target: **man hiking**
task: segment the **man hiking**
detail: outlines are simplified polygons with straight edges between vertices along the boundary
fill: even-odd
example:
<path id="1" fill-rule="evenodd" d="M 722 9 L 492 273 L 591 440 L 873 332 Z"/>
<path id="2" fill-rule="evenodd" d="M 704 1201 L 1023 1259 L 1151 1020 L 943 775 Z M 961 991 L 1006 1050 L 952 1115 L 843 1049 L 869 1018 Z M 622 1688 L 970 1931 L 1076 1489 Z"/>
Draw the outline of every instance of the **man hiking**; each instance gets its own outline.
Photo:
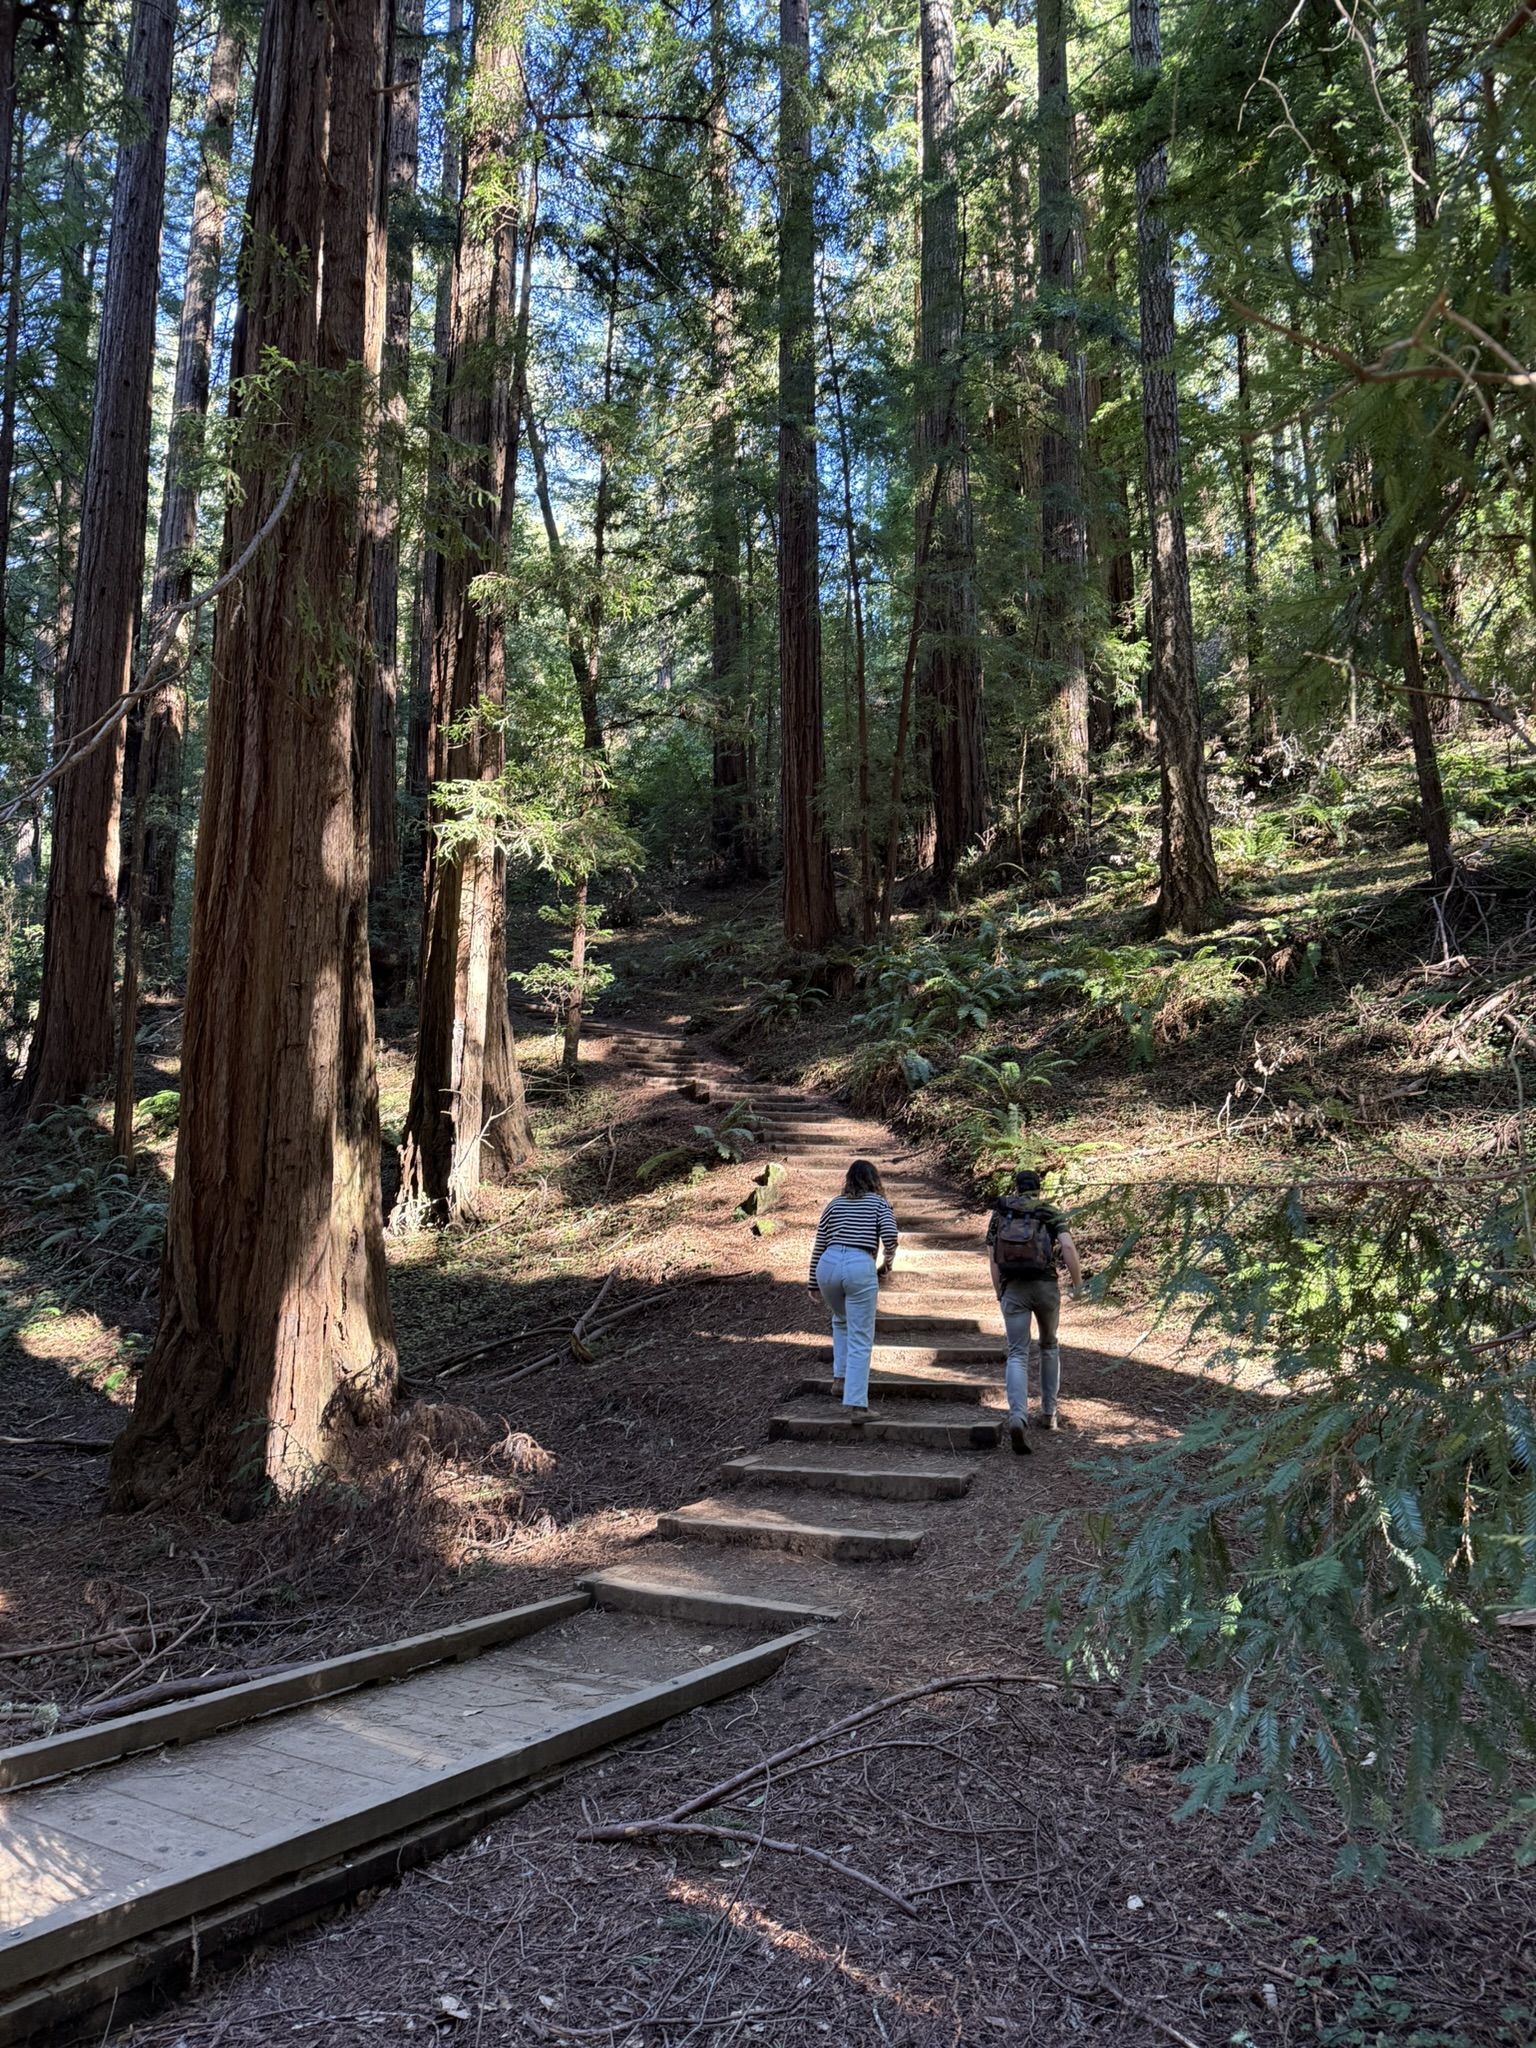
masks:
<path id="1" fill-rule="evenodd" d="M 993 1283 L 1009 1336 L 1006 1372 L 1010 1443 L 1016 1455 L 1030 1452 L 1028 1409 L 1028 1359 L 1032 1317 L 1039 1327 L 1041 1389 L 1040 1426 L 1048 1432 L 1058 1431 L 1060 1289 L 1056 1269 L 1058 1260 L 1065 1265 L 1074 1290 L 1081 1281 L 1081 1263 L 1063 1215 L 1042 1199 L 1040 1174 L 1026 1169 L 1015 1173 L 1013 1190 L 995 1203 L 986 1235 Z"/>

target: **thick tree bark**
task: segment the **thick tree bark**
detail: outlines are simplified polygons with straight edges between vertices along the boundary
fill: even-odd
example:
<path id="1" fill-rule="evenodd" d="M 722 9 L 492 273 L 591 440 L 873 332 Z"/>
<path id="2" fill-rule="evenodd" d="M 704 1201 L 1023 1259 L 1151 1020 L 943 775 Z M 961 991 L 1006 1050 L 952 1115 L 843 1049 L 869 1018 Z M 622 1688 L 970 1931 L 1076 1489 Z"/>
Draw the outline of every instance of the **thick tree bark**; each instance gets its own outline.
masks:
<path id="1" fill-rule="evenodd" d="M 434 633 L 432 786 L 450 782 L 495 782 L 505 766 L 503 737 L 493 718 L 506 696 L 504 630 L 499 610 L 485 611 L 470 596 L 474 580 L 502 566 L 515 498 L 518 390 L 508 362 L 517 321 L 517 208 L 505 195 L 511 179 L 505 144 L 521 123 L 516 17 L 509 0 L 499 0 L 477 15 L 465 143 L 463 196 L 452 282 L 451 340 L 445 379 L 446 479 L 458 516 L 454 545 L 432 556 Z M 436 1221 L 465 1214 L 477 1186 L 499 1181 L 529 1154 L 531 1139 L 507 1002 L 505 858 L 489 828 L 434 831 L 429 844 L 417 1056 L 402 1152 L 402 1202 L 417 1204 Z M 452 826 L 451 814 L 441 813 L 433 824 Z"/>
<path id="2" fill-rule="evenodd" d="M 987 801 L 975 571 L 975 547 L 963 392 L 965 300 L 956 141 L 954 25 L 951 0 L 920 0 L 921 109 L 923 148 L 919 334 L 920 406 L 917 423 L 920 498 L 917 540 L 925 631 L 919 653 L 917 692 L 928 753 L 934 820 L 934 880 L 947 887 L 962 856 L 984 830 Z M 924 481 L 935 465 L 942 466 L 943 483 L 934 504 L 932 532 L 925 535 Z"/>
<path id="3" fill-rule="evenodd" d="M 389 0 L 268 0 L 257 71 L 255 148 L 232 374 L 240 483 L 226 520 L 225 560 L 237 558 L 269 517 L 291 461 L 323 442 L 358 454 L 307 477 L 275 536 L 217 603 L 205 782 L 198 832 L 177 1164 L 163 1266 L 160 1322 L 129 1425 L 113 1453 L 111 1499 L 120 1511 L 179 1496 L 243 1512 L 346 1465 L 348 1430 L 388 1411 L 396 1376 L 380 1213 L 378 1108 L 366 918 L 368 871 L 368 418 L 383 319 L 382 159 Z M 277 358 L 296 369 L 242 402 L 244 386 Z"/>
<path id="4" fill-rule="evenodd" d="M 1404 10 L 1405 64 L 1412 108 L 1411 133 L 1411 160 L 1416 241 L 1422 242 L 1437 220 L 1439 201 L 1437 162 L 1433 118 L 1434 93 L 1428 32 L 1429 18 L 1426 0 L 1407 0 Z"/>
<path id="5" fill-rule="evenodd" d="M 15 120 L 17 104 L 17 55 L 22 19 L 21 0 L 0 0 L 0 248 L 7 242 L 10 226 L 10 210 L 13 188 L 13 165 L 16 160 L 15 141 Z"/>
<path id="6" fill-rule="evenodd" d="M 809 0 L 780 0 L 779 157 L 778 556 L 781 758 L 782 914 L 785 937 L 793 947 L 820 948 L 834 940 L 839 927 L 824 804 L 825 762 L 822 689 L 816 477 L 814 438 L 816 400 L 814 172 L 812 142 Z"/>
<path id="7" fill-rule="evenodd" d="M 420 822 L 412 851 L 413 864 L 425 874 L 430 840 L 427 806 L 430 776 L 434 654 L 436 641 L 435 594 L 439 557 L 434 542 L 435 526 L 443 496 L 444 468 L 441 444 L 445 397 L 446 367 L 452 336 L 452 260 L 444 260 L 439 271 L 435 307 L 432 377 L 429 417 L 435 438 L 429 457 L 426 496 L 426 534 L 413 630 L 412 667 L 404 773 L 404 792 Z M 462 151 L 445 137 L 438 191 L 445 211 L 458 201 L 462 183 Z M 460 76 L 464 0 L 450 0 L 447 92 L 451 103 Z"/>
<path id="8" fill-rule="evenodd" d="M 711 839 L 715 861 L 725 872 L 755 877 L 761 870 L 753 779 L 750 714 L 744 691 L 735 363 L 736 310 L 731 274 L 731 223 L 733 202 L 726 101 L 729 81 L 724 0 L 711 0 L 708 168 L 710 198 L 710 491 L 708 544 L 713 716 Z"/>
<path id="9" fill-rule="evenodd" d="M 866 944 L 873 938 L 878 916 L 873 861 L 868 710 L 867 655 L 864 610 L 864 581 L 861 571 L 853 494 L 852 457 L 830 315 L 823 303 L 829 380 L 836 414 L 849 599 L 854 647 L 858 867 L 861 935 Z"/>
<path id="10" fill-rule="evenodd" d="M 416 190 L 424 0 L 397 0 L 386 180 L 391 216 L 383 362 L 380 398 L 380 451 L 374 534 L 371 606 L 375 670 L 371 747 L 370 860 L 373 888 L 393 880 L 401 868 L 397 815 L 397 777 L 400 506 L 409 377 L 414 245 L 407 226 L 394 217 L 395 203 Z"/>
<path id="11" fill-rule="evenodd" d="M 1157 915 L 1164 929 L 1199 931 L 1218 904 L 1219 887 L 1210 826 L 1183 507 L 1178 392 L 1174 368 L 1175 306 L 1171 237 L 1161 211 L 1167 188 L 1167 146 L 1159 144 L 1137 168 L 1137 193 L 1141 371 L 1152 586 L 1152 707 L 1156 719 L 1161 783 L 1161 885 Z M 1155 72 L 1161 61 L 1158 0 L 1131 0 L 1132 59 L 1138 73 Z"/>
<path id="12" fill-rule="evenodd" d="M 1398 584 L 1399 613 L 1397 624 L 1406 692 L 1409 727 L 1431 883 L 1438 889 L 1448 886 L 1455 874 L 1451 820 L 1443 788 L 1430 703 L 1425 687 L 1418 629 L 1407 590 L 1401 586 L 1401 561 L 1393 580 Z"/>
<path id="13" fill-rule="evenodd" d="M 125 117 L 115 179 L 89 453 L 86 464 L 68 665 L 64 743 L 101 718 L 126 691 L 141 597 L 156 304 L 175 18 L 173 0 L 135 0 L 125 75 Z M 40 1007 L 27 1067 L 28 1110 L 32 1116 L 91 1091 L 111 1069 L 114 1037 L 113 990 L 123 734 L 119 723 L 112 737 L 61 778 L 56 791 Z"/>
<path id="14" fill-rule="evenodd" d="M 1246 328 L 1239 326 L 1236 334 L 1241 509 L 1243 540 L 1245 655 L 1248 703 L 1247 748 L 1250 763 L 1258 763 L 1276 742 L 1275 712 L 1262 675 L 1262 639 L 1259 602 L 1257 500 L 1251 409 L 1249 346 Z"/>
<path id="15" fill-rule="evenodd" d="M 15 459 L 18 388 L 18 361 L 23 293 L 23 250 L 19 209 L 10 226 L 6 273 L 7 295 L 3 350 L 3 389 L 0 393 L 0 709 L 4 706 L 9 645 L 9 557 L 13 518 L 13 475 Z M 17 129 L 14 146 L 15 183 L 19 185 L 23 158 L 23 130 Z"/>
<path id="16" fill-rule="evenodd" d="M 1083 461 L 1086 436 L 1085 367 L 1072 306 L 1080 269 L 1080 232 L 1072 186 L 1073 117 L 1068 85 L 1066 0 L 1038 0 L 1037 33 L 1039 125 L 1040 290 L 1046 317 L 1042 341 L 1058 367 L 1047 393 L 1047 421 L 1040 442 L 1041 552 L 1040 657 L 1053 691 L 1050 731 L 1051 770 L 1069 809 L 1076 810 L 1086 789 L 1089 764 L 1089 689 L 1084 630 L 1088 533 Z"/>
<path id="17" fill-rule="evenodd" d="M 228 13 L 221 17 L 210 67 L 186 265 L 162 497 L 150 605 L 151 618 L 189 597 L 192 590 L 202 461 L 211 378 L 213 332 L 222 257 L 232 146 L 244 52 L 244 31 Z M 147 810 L 144 826 L 143 922 L 146 932 L 167 934 L 174 907 L 185 729 L 185 693 L 179 668 L 189 659 L 195 624 L 187 617 L 163 684 L 147 701 L 139 720 L 132 787 L 143 794 Z"/>

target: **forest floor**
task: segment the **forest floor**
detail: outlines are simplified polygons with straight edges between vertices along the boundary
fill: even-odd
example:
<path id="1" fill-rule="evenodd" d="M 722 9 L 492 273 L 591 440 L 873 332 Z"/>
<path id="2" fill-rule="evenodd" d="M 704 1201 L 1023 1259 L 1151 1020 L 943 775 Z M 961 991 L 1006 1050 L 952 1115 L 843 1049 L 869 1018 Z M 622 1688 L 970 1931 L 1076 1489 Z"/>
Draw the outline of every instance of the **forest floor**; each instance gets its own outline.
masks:
<path id="1" fill-rule="evenodd" d="M 1468 2048 L 1536 2039 L 1536 1884 L 1498 1847 L 1457 1862 L 1401 1856 L 1374 1890 L 1334 1877 L 1339 1827 L 1327 1810 L 1256 1857 L 1246 1805 L 1181 1821 L 1173 1674 L 1136 1696 L 1065 1688 L 1012 1582 L 1035 1529 L 1054 1513 L 1090 1514 L 1104 1486 L 1087 1461 L 1167 1437 L 1216 1397 L 1198 1354 L 1132 1300 L 1123 1309 L 1075 1308 L 1066 1329 L 1068 1432 L 1025 1460 L 998 1453 L 912 1563 L 861 1566 L 859 1606 L 760 1687 L 584 1765 L 462 1852 L 204 1982 L 197 1996 L 113 2036 L 158 2048 L 438 2035 L 470 2042 L 901 2044 L 1086 2041 Z M 17 1135 L 0 1183 L 0 1700 L 14 1740 L 155 1680 L 332 1652 L 538 1598 L 597 1565 L 641 1559 L 655 1512 L 709 1491 L 722 1454 L 759 1440 L 807 1323 L 801 1243 L 755 1238 L 736 1214 L 756 1166 L 719 1157 L 722 1092 L 702 1107 L 638 1078 L 613 1060 L 609 1018 L 726 1047 L 748 1100 L 755 1078 L 802 1079 L 903 1116 L 902 1139 L 979 1216 L 976 1130 L 961 1144 L 961 1094 L 901 1104 L 860 1059 L 864 993 L 808 998 L 777 961 L 765 894 L 679 887 L 633 907 L 581 1091 L 559 1089 L 547 1036 L 522 1039 L 540 1140 L 537 1160 L 462 1230 L 391 1238 L 391 1280 L 408 1401 L 360 1485 L 322 1488 L 259 1523 L 102 1512 L 105 1460 L 95 1449 L 118 1429 L 154 1319 L 155 1253 L 173 1162 L 178 1007 L 166 997 L 142 1038 L 143 1151 L 131 1176 L 109 1164 L 102 1113 L 82 1109 Z M 989 1055 L 1059 1053 L 1026 1127 L 1031 1147 L 1081 1188 L 1166 1174 L 1172 1154 L 1256 1178 L 1383 1159 L 1499 1159 L 1520 1136 L 1511 1074 L 1495 1061 L 1445 1057 L 1445 1026 L 1532 971 L 1530 898 L 1489 893 L 1482 941 L 1443 943 L 1409 848 L 1298 845 L 1294 837 L 1239 875 L 1235 941 L 1292 960 L 1230 999 L 1120 1018 L 1120 1035 L 978 1036 Z M 939 1696 L 890 1713 L 841 1760 L 780 1779 L 739 1821 L 839 1856 L 918 1900 L 916 1918 L 802 1860 L 707 1843 L 688 1851 L 578 1843 L 588 1821 L 660 1813 L 760 1756 L 905 1686 L 987 1668 L 1048 1681 Z M 1011 884 L 1012 943 L 1049 955 L 1134 943 L 1141 911 L 1134 861 L 1090 884 L 1088 857 L 1035 894 Z M 596 1358 L 520 1375 L 618 1267 L 612 1305 L 674 1290 L 618 1327 Z M 380 1015 L 385 1126 L 398 1125 L 408 1092 L 411 1018 Z M 867 1149 L 885 1157 L 895 1140 L 871 1114 Z M 1112 1248 L 1108 1227 L 1088 1224 L 1090 1263 Z M 1151 1062 L 1126 1058 L 1141 1023 Z"/>

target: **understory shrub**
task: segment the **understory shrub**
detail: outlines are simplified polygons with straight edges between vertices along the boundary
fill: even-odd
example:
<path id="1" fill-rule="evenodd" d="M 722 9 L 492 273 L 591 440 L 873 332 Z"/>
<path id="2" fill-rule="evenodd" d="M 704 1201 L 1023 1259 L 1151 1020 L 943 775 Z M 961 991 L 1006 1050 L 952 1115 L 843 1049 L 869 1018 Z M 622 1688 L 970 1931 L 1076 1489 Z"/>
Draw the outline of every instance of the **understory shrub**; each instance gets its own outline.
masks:
<path id="1" fill-rule="evenodd" d="M 1207 1186 L 1171 1190 L 1153 1215 L 1137 1215 L 1131 1190 L 1101 1198 L 1096 1219 L 1126 1226 L 1098 1293 L 1151 1241 L 1161 1248 L 1164 1303 L 1194 1308 L 1194 1335 L 1220 1339 L 1210 1371 L 1247 1365 L 1229 1401 L 1153 1452 L 1099 1467 L 1111 1504 L 1076 1527 L 1093 1554 L 1088 1566 L 1065 1566 L 1057 1544 L 1071 1516 L 1041 1531 L 1020 1577 L 1025 1599 L 1048 1607 L 1052 1637 L 1069 1668 L 1136 1689 L 1153 1659 L 1176 1657 L 1189 1686 L 1177 1716 L 1189 1765 L 1184 1813 L 1252 1798 L 1262 1847 L 1287 1823 L 1306 1823 L 1305 1796 L 1321 1788 L 1335 1801 L 1348 1831 L 1340 1868 L 1376 1874 L 1395 1839 L 1429 1850 L 1450 1847 L 1447 1808 L 1475 1811 L 1458 1849 L 1510 1829 L 1522 1861 L 1536 1860 L 1536 1705 L 1526 1637 L 1499 1626 L 1502 1612 L 1536 1607 L 1536 1382 L 1532 1188 L 1519 1165 L 1460 1185 L 1405 1177 L 1242 1192 Z"/>

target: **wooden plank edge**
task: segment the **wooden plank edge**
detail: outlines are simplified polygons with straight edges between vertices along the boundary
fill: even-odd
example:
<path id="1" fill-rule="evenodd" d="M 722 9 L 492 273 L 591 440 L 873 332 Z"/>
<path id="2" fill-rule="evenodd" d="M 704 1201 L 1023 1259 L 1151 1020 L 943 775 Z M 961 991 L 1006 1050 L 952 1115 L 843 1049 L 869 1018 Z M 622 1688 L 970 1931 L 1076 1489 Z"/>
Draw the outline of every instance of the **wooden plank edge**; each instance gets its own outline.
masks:
<path id="1" fill-rule="evenodd" d="M 840 1622 L 843 1610 L 794 1602 L 672 1585 L 661 1579 L 625 1579 L 596 1571 L 577 1582 L 592 1593 L 597 1606 L 727 1626 L 751 1626 L 761 1624 L 814 1625 Z"/>
<path id="2" fill-rule="evenodd" d="M 770 1521 L 744 1513 L 694 1517 L 673 1513 L 658 1516 L 657 1535 L 664 1540 L 701 1540 L 824 1556 L 834 1562 L 877 1562 L 884 1559 L 907 1558 L 915 1554 L 925 1532 L 910 1530 L 865 1530 L 846 1526 Z"/>
<path id="3" fill-rule="evenodd" d="M 308 1664 L 288 1673 L 52 1736 L 0 1751 L 0 1791 L 112 1762 L 169 1743 L 198 1739 L 260 1717 L 448 1661 L 461 1661 L 534 1633 L 585 1610 L 591 1603 L 590 1595 L 576 1591 L 419 1636 Z"/>
<path id="4" fill-rule="evenodd" d="M 260 1841 L 244 1856 L 121 1903 L 83 1921 L 65 1920 L 50 1928 L 45 1918 L 31 1938 L 0 1949 L 0 1994 L 16 1990 L 182 1918 L 197 1908 L 214 1908 L 312 1865 L 341 1858 L 377 1840 L 544 1773 L 592 1749 L 617 1742 L 772 1674 L 796 1646 L 816 1635 L 815 1628 L 802 1628 L 626 1695 L 600 1709 L 574 1712 L 545 1733 L 380 1802 L 368 1801 L 329 1822 Z"/>
<path id="5" fill-rule="evenodd" d="M 528 1784 L 505 1790 L 340 1859 L 261 1889 L 210 1913 L 189 1918 L 97 1956 L 0 2003 L 0 2048 L 51 2048 L 84 2038 L 99 2039 L 105 2027 L 134 2020 L 195 1988 L 204 1964 L 232 1965 L 279 1929 L 295 1933 L 363 1892 L 393 1885 L 410 1870 L 465 1845 L 490 1825 L 564 1782 L 568 1772 L 559 1770 Z"/>

